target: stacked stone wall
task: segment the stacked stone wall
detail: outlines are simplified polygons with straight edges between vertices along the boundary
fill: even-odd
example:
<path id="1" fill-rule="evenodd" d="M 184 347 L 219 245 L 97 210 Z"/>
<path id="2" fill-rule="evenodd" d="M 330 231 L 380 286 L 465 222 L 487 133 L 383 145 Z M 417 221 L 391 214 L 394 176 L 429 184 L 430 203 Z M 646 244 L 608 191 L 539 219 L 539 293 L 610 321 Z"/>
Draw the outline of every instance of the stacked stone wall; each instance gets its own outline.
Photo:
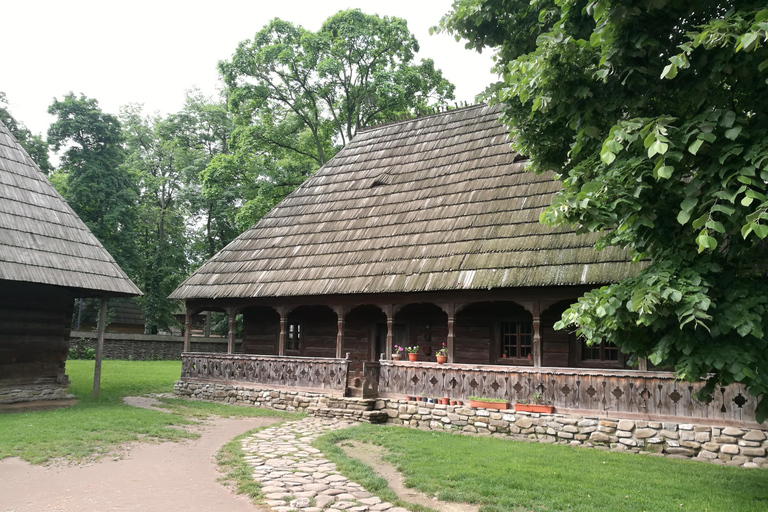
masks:
<path id="1" fill-rule="evenodd" d="M 325 394 L 230 385 L 180 381 L 175 384 L 174 391 L 177 395 L 198 399 L 300 412 L 323 417 L 352 419 L 372 423 L 384 423 L 428 430 L 437 430 L 472 435 L 480 435 L 553 444 L 564 444 L 599 449 L 687 459 L 748 467 L 768 467 L 768 428 L 754 428 L 724 427 L 700 424 L 637 420 L 569 414 L 545 414 L 456 406 L 392 399 L 365 399 L 332 397 Z"/>
<path id="2" fill-rule="evenodd" d="M 0 404 L 9 404 L 25 402 L 45 401 L 75 399 L 74 395 L 68 394 L 66 391 L 68 384 L 52 384 L 27 385 L 5 388 L 0 389 Z"/>

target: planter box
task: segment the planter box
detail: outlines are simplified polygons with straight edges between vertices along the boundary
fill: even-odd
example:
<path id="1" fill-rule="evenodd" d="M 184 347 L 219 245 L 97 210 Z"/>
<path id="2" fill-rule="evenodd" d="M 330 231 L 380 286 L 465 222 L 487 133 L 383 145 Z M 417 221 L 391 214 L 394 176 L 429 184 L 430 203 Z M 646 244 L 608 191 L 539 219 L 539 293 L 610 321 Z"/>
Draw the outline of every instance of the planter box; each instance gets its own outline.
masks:
<path id="1" fill-rule="evenodd" d="M 505 402 L 488 402 L 482 401 L 470 400 L 469 407 L 484 408 L 489 409 L 506 410 L 509 404 Z"/>
<path id="2" fill-rule="evenodd" d="M 530 412 L 543 413 L 552 414 L 554 407 L 550 405 L 523 404 L 515 403 L 515 411 Z"/>

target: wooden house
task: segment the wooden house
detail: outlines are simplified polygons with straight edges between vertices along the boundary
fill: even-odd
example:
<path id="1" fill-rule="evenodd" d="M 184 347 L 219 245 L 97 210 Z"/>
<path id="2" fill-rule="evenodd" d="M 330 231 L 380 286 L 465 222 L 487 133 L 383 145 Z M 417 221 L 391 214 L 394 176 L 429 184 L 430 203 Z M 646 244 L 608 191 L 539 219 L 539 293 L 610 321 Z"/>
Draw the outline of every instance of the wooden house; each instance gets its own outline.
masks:
<path id="1" fill-rule="evenodd" d="M 592 249 L 597 235 L 577 235 L 572 229 L 543 226 L 538 218 L 560 187 L 553 174 L 525 173 L 525 158 L 511 150 L 508 130 L 498 122 L 498 108 L 477 105 L 359 131 L 353 140 L 306 182 L 180 285 L 170 298 L 186 300 L 187 317 L 203 310 L 228 312 L 231 326 L 243 314 L 243 354 L 209 359 L 200 354 L 186 354 L 181 379 L 256 383 L 396 398 L 410 395 L 447 396 L 465 400 L 471 395 L 518 399 L 540 390 L 562 410 L 598 409 L 629 412 L 643 416 L 675 416 L 693 402 L 692 389 L 678 392 L 673 374 L 649 371 L 644 360 L 635 368 L 626 367 L 627 356 L 613 346 L 586 346 L 572 334 L 552 328 L 564 310 L 586 291 L 633 274 L 639 269 L 624 252 L 612 246 L 600 252 Z M 741 418 L 746 409 L 731 402 L 737 391 L 715 404 L 695 404 L 684 414 Z M 418 347 L 419 362 L 392 361 L 394 347 Z M 434 364 L 436 352 L 445 346 L 447 357 L 445 365 Z"/>
<path id="2" fill-rule="evenodd" d="M 141 293 L 50 183 L 4 125 L 0 122 L 0 403 L 53 399 L 65 396 L 69 381 L 64 373 L 75 298 L 133 296 Z"/>

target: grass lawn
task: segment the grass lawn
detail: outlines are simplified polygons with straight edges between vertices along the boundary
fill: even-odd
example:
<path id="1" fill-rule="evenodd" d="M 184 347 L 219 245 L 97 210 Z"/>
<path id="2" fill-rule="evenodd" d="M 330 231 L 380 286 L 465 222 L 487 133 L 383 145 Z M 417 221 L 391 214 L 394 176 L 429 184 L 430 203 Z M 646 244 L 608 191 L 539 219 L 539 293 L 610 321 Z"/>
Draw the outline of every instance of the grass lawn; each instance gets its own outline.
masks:
<path id="1" fill-rule="evenodd" d="M 181 363 L 177 361 L 103 361 L 99 399 L 91 398 L 94 361 L 69 360 L 67 364 L 67 372 L 72 382 L 69 392 L 77 396 L 79 402 L 75 406 L 58 410 L 0 415 L 0 458 L 17 456 L 32 463 L 44 463 L 53 458 L 63 457 L 74 461 L 106 453 L 121 443 L 139 440 L 151 440 L 166 441 L 198 436 L 175 427 L 192 423 L 197 419 L 210 415 L 226 416 L 279 416 L 296 418 L 300 416 L 253 408 L 233 407 L 222 404 L 169 400 L 167 404 L 171 414 L 128 406 L 122 403 L 122 397 L 157 392 L 171 392 L 174 381 L 179 379 Z"/>
<path id="2" fill-rule="evenodd" d="M 481 504 L 481 512 L 536 511 L 670 511 L 765 512 L 768 508 L 768 470 L 718 466 L 705 463 L 609 452 L 566 446 L 556 446 L 479 437 L 462 436 L 404 428 L 362 425 L 350 429 L 327 434 L 315 442 L 333 460 L 342 461 L 347 457 L 334 444 L 350 439 L 382 445 L 389 452 L 387 459 L 396 465 L 406 478 L 406 485 L 446 500 Z M 345 473 L 364 473 L 357 462 L 339 467 Z"/>

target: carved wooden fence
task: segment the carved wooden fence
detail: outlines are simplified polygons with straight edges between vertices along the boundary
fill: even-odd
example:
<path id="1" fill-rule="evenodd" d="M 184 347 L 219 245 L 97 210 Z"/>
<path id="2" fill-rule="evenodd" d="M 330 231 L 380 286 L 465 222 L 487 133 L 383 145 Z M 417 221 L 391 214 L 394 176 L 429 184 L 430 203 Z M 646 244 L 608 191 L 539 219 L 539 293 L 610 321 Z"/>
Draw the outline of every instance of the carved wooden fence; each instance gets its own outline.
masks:
<path id="1" fill-rule="evenodd" d="M 349 361 L 345 359 L 267 356 L 258 355 L 199 353 L 182 353 L 181 381 L 223 382 L 234 384 L 250 383 L 266 386 L 292 387 L 305 390 L 319 390 L 344 392 L 346 388 Z"/>
<path id="2" fill-rule="evenodd" d="M 401 397 L 405 395 L 433 397 L 447 397 L 466 401 L 470 395 L 505 399 L 511 402 L 527 399 L 538 390 L 557 408 L 563 409 L 596 411 L 609 415 L 614 412 L 617 416 L 669 417 L 716 420 L 732 423 L 754 424 L 757 400 L 736 384 L 720 388 L 706 401 L 700 401 L 692 396 L 705 384 L 679 381 L 670 372 L 646 372 L 627 370 L 601 370 L 566 368 L 531 368 L 380 361 L 378 392 L 383 397 Z"/>

